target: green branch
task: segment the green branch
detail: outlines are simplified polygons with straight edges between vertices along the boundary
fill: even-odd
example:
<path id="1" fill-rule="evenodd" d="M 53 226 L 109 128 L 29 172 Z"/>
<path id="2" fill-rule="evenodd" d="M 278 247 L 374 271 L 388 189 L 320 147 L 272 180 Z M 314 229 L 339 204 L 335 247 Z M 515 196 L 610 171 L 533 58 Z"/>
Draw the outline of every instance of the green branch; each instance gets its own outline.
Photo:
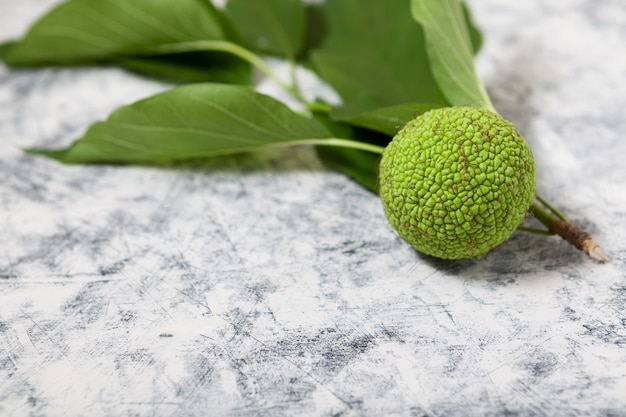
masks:
<path id="1" fill-rule="evenodd" d="M 311 105 L 302 95 L 297 88 L 295 84 L 291 85 L 283 81 L 260 56 L 245 48 L 234 43 L 226 41 L 192 41 L 188 42 L 183 42 L 160 45 L 154 48 L 144 51 L 147 55 L 176 53 L 199 51 L 216 51 L 229 53 L 242 59 L 249 63 L 261 71 L 306 106 Z M 295 74 L 291 74 L 291 78 L 295 83 Z"/>

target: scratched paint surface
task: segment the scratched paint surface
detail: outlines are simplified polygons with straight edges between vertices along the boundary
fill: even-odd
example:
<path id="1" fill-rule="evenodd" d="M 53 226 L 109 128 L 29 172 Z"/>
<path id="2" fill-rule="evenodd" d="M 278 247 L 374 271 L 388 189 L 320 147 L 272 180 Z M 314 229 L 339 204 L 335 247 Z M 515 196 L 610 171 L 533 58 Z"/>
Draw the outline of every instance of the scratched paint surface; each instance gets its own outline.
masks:
<path id="1" fill-rule="evenodd" d="M 528 140 L 537 158 L 539 190 L 597 237 L 614 262 L 603 266 L 588 260 L 556 238 L 519 234 L 482 259 L 447 264 L 416 254 L 388 228 L 378 199 L 341 175 L 325 169 L 307 147 L 169 168 L 94 166 L 65 166 L 19 152 L 18 147 L 65 145 L 116 107 L 169 87 L 114 69 L 0 70 L 0 415 L 5 416 L 207 416 L 350 416 L 373 415 L 424 416 L 505 415 L 536 416 L 626 416 L 626 228 L 625 223 L 626 85 L 626 56 L 621 52 L 626 39 L 626 11 L 620 1 L 601 0 L 504 2 L 485 0 L 469 2 L 487 38 L 478 66 L 498 109 L 515 123 Z M 19 35 L 53 0 L 0 1 L 0 35 L 3 40 Z"/>

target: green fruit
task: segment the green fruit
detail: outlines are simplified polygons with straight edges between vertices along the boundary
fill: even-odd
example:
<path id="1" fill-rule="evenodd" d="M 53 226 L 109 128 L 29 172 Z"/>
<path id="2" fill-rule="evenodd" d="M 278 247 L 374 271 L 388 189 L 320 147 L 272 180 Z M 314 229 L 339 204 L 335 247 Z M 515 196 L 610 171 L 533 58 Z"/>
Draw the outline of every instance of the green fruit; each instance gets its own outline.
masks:
<path id="1" fill-rule="evenodd" d="M 452 259 L 479 257 L 507 239 L 523 220 L 533 202 L 535 191 L 535 170 L 533 156 L 527 144 L 512 124 L 489 110 L 464 107 L 451 107 L 428 111 L 407 124 L 393 139 L 383 152 L 379 168 L 379 191 L 387 218 L 399 235 L 419 251 L 439 258 Z"/>

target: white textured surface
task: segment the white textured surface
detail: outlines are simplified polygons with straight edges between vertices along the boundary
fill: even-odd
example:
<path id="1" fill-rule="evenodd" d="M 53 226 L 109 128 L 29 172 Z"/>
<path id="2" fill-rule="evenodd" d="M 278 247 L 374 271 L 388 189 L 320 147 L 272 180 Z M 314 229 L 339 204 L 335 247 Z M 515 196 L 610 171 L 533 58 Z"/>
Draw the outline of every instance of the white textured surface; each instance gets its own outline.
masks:
<path id="1" fill-rule="evenodd" d="M 498 109 L 518 126 L 536 153 L 539 191 L 594 235 L 614 261 L 606 266 L 595 263 L 557 239 L 519 233 L 483 259 L 449 263 L 417 255 L 389 229 L 377 198 L 341 175 L 323 168 L 310 149 L 300 148 L 198 165 L 167 168 L 67 166 L 19 152 L 18 147 L 65 145 L 115 108 L 168 87 L 115 69 L 43 69 L 24 71 L 0 69 L 0 416 L 142 416 L 345 416 L 376 415 L 421 416 L 508 415 L 531 416 L 626 416 L 626 163 L 626 7 L 622 0 L 577 0 L 506 2 L 498 0 L 472 0 L 470 4 L 487 40 L 477 64 Z M 0 39 L 16 37 L 53 1 L 0 0 Z"/>

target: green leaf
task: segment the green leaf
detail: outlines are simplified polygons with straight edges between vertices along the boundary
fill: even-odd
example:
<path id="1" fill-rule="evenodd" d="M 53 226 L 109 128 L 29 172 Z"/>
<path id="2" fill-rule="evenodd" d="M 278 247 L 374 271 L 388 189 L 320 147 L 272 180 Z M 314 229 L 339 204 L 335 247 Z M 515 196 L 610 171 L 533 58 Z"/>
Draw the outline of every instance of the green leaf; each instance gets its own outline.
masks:
<path id="1" fill-rule="evenodd" d="M 326 35 L 321 44 L 313 53 L 312 58 L 315 67 L 325 81 L 330 83 L 343 99 L 345 104 L 353 107 L 357 104 L 366 110 L 410 102 L 443 103 L 443 97 L 439 92 L 431 71 L 425 48 L 423 30 L 410 16 L 410 0 L 329 0 L 317 10 L 317 18 L 325 28 Z"/>
<path id="2" fill-rule="evenodd" d="M 442 105 L 426 103 L 406 103 L 393 106 L 379 108 L 367 111 L 362 111 L 359 109 L 352 109 L 348 107 L 344 107 L 333 109 L 330 114 L 333 120 L 341 121 L 356 126 L 362 127 L 393 136 L 406 124 L 411 120 L 423 113 L 432 109 L 441 107 Z"/>
<path id="3" fill-rule="evenodd" d="M 311 68 L 312 64 L 310 55 L 312 51 L 320 47 L 327 35 L 328 30 L 327 25 L 327 20 L 324 14 L 323 4 L 307 4 L 306 8 L 304 45 L 299 60 L 300 62 L 309 68 Z"/>
<path id="4" fill-rule="evenodd" d="M 7 56 L 12 47 L 17 43 L 14 41 L 7 41 L 9 42 L 4 42 L 0 44 L 0 60 L 4 60 L 5 56 Z"/>
<path id="5" fill-rule="evenodd" d="M 333 169 L 341 171 L 371 191 L 377 193 L 377 169 L 380 153 L 344 147 L 339 147 L 317 146 L 316 150 L 319 157 L 324 164 Z M 385 146 L 389 142 L 390 137 L 335 121 L 331 120 L 326 113 L 315 113 L 314 117 L 318 121 L 329 131 L 336 137 L 347 138 L 364 143 L 370 143 Z"/>
<path id="6" fill-rule="evenodd" d="M 33 25 L 23 39 L 14 45 L 5 57 L 5 61 L 10 65 L 31 65 L 87 63 L 112 60 L 119 55 L 131 55 L 151 53 L 155 49 L 163 45 L 202 40 L 233 41 L 230 28 L 226 26 L 220 13 L 208 0 L 178 0 L 174 1 L 136 0 L 70 0 L 55 7 Z"/>
<path id="7" fill-rule="evenodd" d="M 293 60 L 301 53 L 304 44 L 306 9 L 301 0 L 229 0 L 226 5 L 226 12 L 240 31 L 247 45 L 252 49 L 260 52 L 283 57 Z"/>
<path id="8" fill-rule="evenodd" d="M 181 52 L 183 53 L 167 54 L 143 57 L 121 57 L 116 60 L 116 64 L 138 73 L 168 81 L 185 83 L 190 82 L 215 82 L 239 84 L 250 84 L 252 79 L 249 65 L 245 65 L 236 57 L 230 53 L 218 52 Z"/>
<path id="9" fill-rule="evenodd" d="M 483 40 L 482 34 L 478 27 L 474 23 L 471 14 L 470 10 L 466 3 L 462 1 L 462 5 L 464 18 L 468 27 L 473 52 L 475 56 L 478 53 L 482 46 Z"/>
<path id="10" fill-rule="evenodd" d="M 460 0 L 412 0 L 412 14 L 414 18 L 423 27 L 426 38 L 427 51 L 431 62 L 433 74 L 442 92 L 450 104 L 454 106 L 464 105 L 491 109 L 495 111 L 483 85 L 476 72 L 473 59 L 474 47 Z"/>
<path id="11" fill-rule="evenodd" d="M 118 109 L 106 121 L 93 124 L 82 137 L 68 148 L 60 151 L 30 150 L 66 163 L 121 162 L 146 163 L 165 163 L 178 160 L 203 158 L 249 151 L 265 147 L 301 144 L 325 144 L 342 146 L 346 141 L 337 140 L 318 122 L 295 113 L 281 102 L 243 86 L 207 83 L 182 86 Z"/>
<path id="12" fill-rule="evenodd" d="M 325 165 L 333 169 L 341 171 L 372 192 L 377 193 L 377 168 L 380 155 L 373 153 L 356 149 L 337 147 L 332 147 L 318 146 L 316 149 L 318 155 Z"/>

